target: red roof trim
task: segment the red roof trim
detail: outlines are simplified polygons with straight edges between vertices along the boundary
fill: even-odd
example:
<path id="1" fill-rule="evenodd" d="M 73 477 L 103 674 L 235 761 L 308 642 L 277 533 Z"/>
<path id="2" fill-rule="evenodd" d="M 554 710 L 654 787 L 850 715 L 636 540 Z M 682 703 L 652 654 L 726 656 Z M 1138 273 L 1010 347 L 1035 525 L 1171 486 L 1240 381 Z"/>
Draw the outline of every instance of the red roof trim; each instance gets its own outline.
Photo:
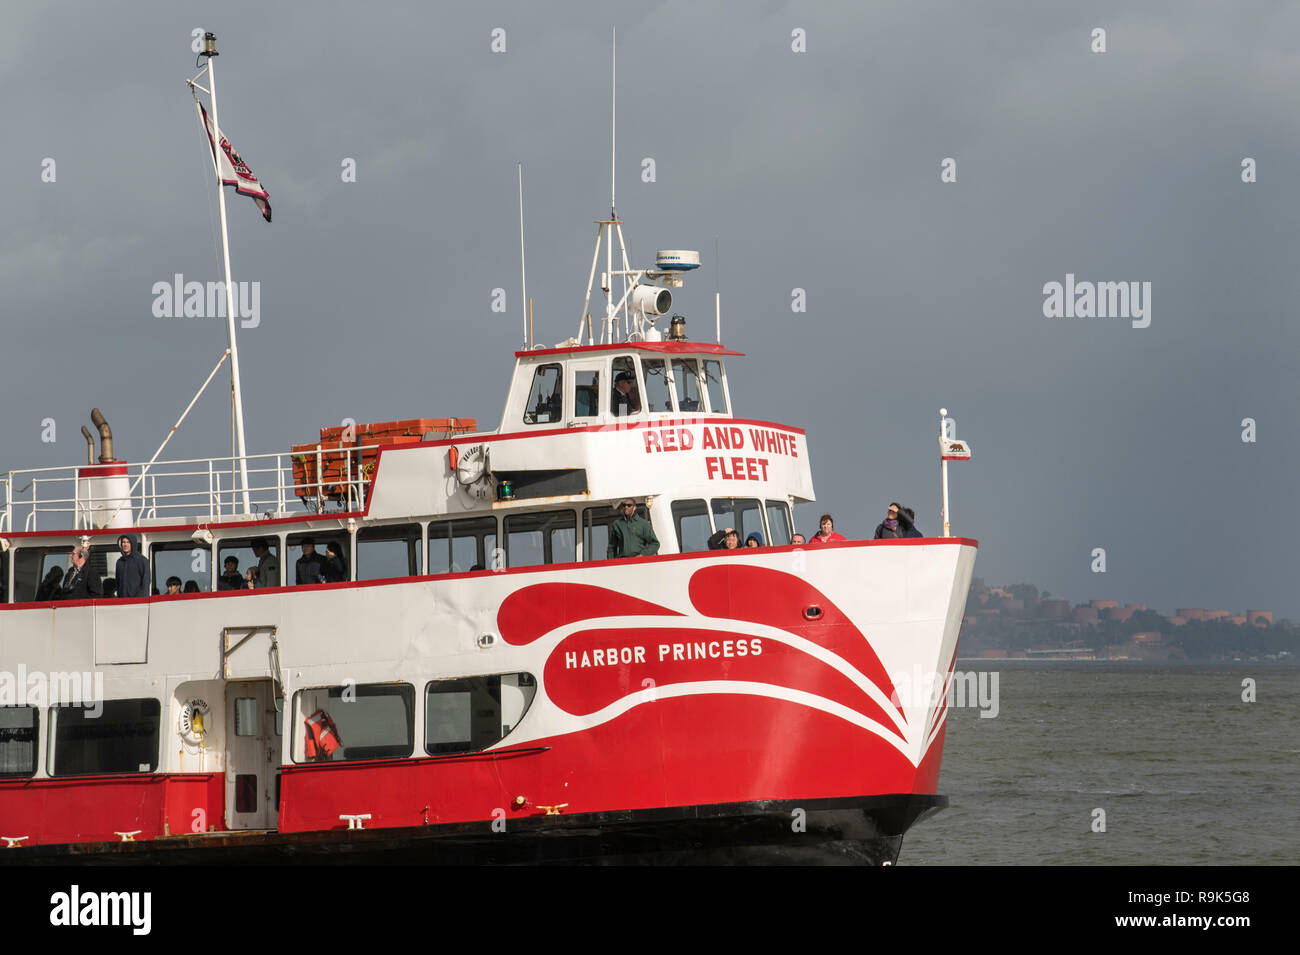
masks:
<path id="1" fill-rule="evenodd" d="M 604 424 L 578 428 L 559 428 L 546 430 L 459 436 L 447 439 L 403 445 L 379 446 L 376 457 L 375 480 L 379 476 L 384 453 L 423 448 L 482 443 L 588 432 L 631 430 L 643 428 L 678 427 L 697 424 L 721 426 L 758 426 L 805 436 L 804 429 L 771 422 L 713 416 L 698 417 L 665 415 L 662 419 L 640 420 L 623 424 Z M 301 516 L 243 521 L 218 521 L 183 524 L 118 527 L 92 531 L 82 530 L 63 530 L 8 532 L 0 535 L 9 539 L 74 537 L 84 536 L 114 540 L 126 533 L 149 534 L 177 531 L 193 531 L 201 527 L 213 530 L 265 527 L 292 524 L 310 529 L 350 518 L 365 519 L 371 506 L 369 499 L 364 510 L 331 512 L 321 515 L 305 513 Z M 436 520 L 439 515 L 425 515 L 426 520 Z"/>
<path id="2" fill-rule="evenodd" d="M 531 356 L 548 356 L 562 354 L 580 354 L 602 352 L 634 350 L 674 354 L 700 354 L 738 356 L 743 357 L 744 353 L 728 349 L 720 344 L 688 341 L 682 342 L 629 342 L 581 346 L 565 346 L 514 352 L 516 358 Z"/>
<path id="3" fill-rule="evenodd" d="M 501 575 L 563 571 L 615 564 L 636 563 L 640 567 L 652 563 L 698 558 L 703 556 L 728 557 L 728 551 L 697 551 L 683 554 L 671 554 L 609 560 L 592 560 L 504 569 L 377 579 L 301 586 L 295 585 L 254 590 L 205 592 L 126 599 L 108 598 L 107 602 L 122 605 L 166 601 L 177 601 L 248 596 L 264 593 L 279 593 L 314 590 L 336 590 L 460 579 L 488 574 Z M 817 545 L 791 545 L 761 548 L 763 553 L 792 551 L 796 549 L 819 551 L 851 547 L 953 545 L 978 547 L 978 540 L 951 536 L 951 538 L 904 538 L 835 542 Z M 79 607 L 106 602 L 105 598 L 97 600 L 27 602 L 0 605 L 0 611 L 49 607 Z M 733 555 L 748 555 L 749 548 L 737 548 Z"/>

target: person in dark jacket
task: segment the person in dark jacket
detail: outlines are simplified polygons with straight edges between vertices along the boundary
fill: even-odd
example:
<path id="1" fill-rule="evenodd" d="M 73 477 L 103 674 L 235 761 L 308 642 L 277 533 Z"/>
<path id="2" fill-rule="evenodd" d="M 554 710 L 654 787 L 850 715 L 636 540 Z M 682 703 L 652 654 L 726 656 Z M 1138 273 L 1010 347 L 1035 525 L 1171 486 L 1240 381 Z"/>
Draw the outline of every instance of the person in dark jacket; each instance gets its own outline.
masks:
<path id="1" fill-rule="evenodd" d="M 912 519 L 908 515 L 907 511 L 894 501 L 888 506 L 886 519 L 878 525 L 874 535 L 874 539 L 902 538 L 910 535 L 909 532 L 914 526 Z"/>
<path id="2" fill-rule="evenodd" d="M 348 581 L 347 565 L 342 555 L 341 545 L 335 541 L 331 541 L 326 544 L 326 555 L 323 570 L 323 575 L 327 583 Z"/>
<path id="3" fill-rule="evenodd" d="M 39 585 L 34 599 L 38 601 L 57 600 L 65 574 L 65 570 L 56 566 L 51 568 Z"/>
<path id="4" fill-rule="evenodd" d="M 242 590 L 247 589 L 247 583 L 238 568 L 238 557 L 231 555 L 225 558 L 223 564 L 223 572 L 218 579 L 218 591 Z"/>
<path id="5" fill-rule="evenodd" d="M 121 555 L 117 561 L 115 573 L 116 581 L 116 595 L 122 598 L 149 597 L 149 568 L 147 559 L 140 554 L 138 540 L 133 534 L 123 534 L 118 539 L 118 544 Z"/>
<path id="6" fill-rule="evenodd" d="M 733 550 L 739 548 L 739 534 L 733 527 L 720 528 L 709 538 L 707 543 L 710 550 Z"/>
<path id="7" fill-rule="evenodd" d="M 657 555 L 660 545 L 649 521 L 636 513 L 636 503 L 630 498 L 625 498 L 619 506 L 620 516 L 609 525 L 608 532 L 607 558 L 612 558 Z"/>
<path id="8" fill-rule="evenodd" d="M 908 507 L 901 508 L 909 520 L 909 526 L 905 534 L 906 537 L 913 538 L 920 538 L 924 536 L 922 532 L 917 529 L 915 525 L 915 514 L 914 510 Z"/>
<path id="9" fill-rule="evenodd" d="M 639 413 L 640 407 L 636 390 L 636 379 L 630 372 L 622 371 L 616 375 L 611 400 L 611 413 L 615 416 L 623 416 Z"/>
<path id="10" fill-rule="evenodd" d="M 314 539 L 304 538 L 300 543 L 302 555 L 296 562 L 296 585 L 315 585 L 324 581 L 325 557 L 315 551 Z"/>
<path id="11" fill-rule="evenodd" d="M 100 594 L 99 580 L 89 567 L 87 551 L 80 544 L 71 550 L 71 564 L 55 599 L 60 600 L 77 600 L 98 598 Z"/>

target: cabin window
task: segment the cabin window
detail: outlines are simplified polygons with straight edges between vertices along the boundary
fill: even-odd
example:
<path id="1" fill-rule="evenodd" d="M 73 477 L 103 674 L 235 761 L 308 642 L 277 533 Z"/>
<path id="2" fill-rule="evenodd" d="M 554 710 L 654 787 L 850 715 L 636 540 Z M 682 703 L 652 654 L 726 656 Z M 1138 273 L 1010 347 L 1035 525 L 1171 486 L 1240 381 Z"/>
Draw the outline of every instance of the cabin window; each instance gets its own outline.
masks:
<path id="1" fill-rule="evenodd" d="M 672 511 L 679 549 L 683 553 L 707 550 L 709 538 L 712 532 L 707 504 L 703 499 L 694 500 L 676 501 L 672 503 Z"/>
<path id="2" fill-rule="evenodd" d="M 357 532 L 356 580 L 370 580 L 418 575 L 421 571 L 419 567 L 422 545 L 419 525 L 412 524 L 363 528 Z"/>
<path id="3" fill-rule="evenodd" d="M 286 555 L 285 580 L 287 584 L 299 586 L 315 585 L 324 582 L 338 582 L 350 580 L 349 570 L 348 535 L 344 530 L 289 535 L 286 541 Z M 310 541 L 313 555 L 303 563 L 304 545 Z M 328 557 L 330 548 L 337 557 L 337 563 L 331 563 Z"/>
<path id="4" fill-rule="evenodd" d="M 237 571 L 247 582 L 249 569 L 253 570 L 253 578 L 259 587 L 280 586 L 283 579 L 280 570 L 280 541 L 278 537 L 271 536 L 263 538 L 249 538 L 219 541 L 218 554 L 218 564 L 221 569 L 220 573 L 225 574 L 225 559 L 234 556 L 237 563 Z M 254 541 L 264 541 L 267 547 L 266 554 L 270 556 L 265 565 L 265 574 L 260 574 L 261 563 L 251 547 Z"/>
<path id="5" fill-rule="evenodd" d="M 676 389 L 678 409 L 682 412 L 696 412 L 702 410 L 698 366 L 697 360 L 693 358 L 676 358 L 672 360 L 674 382 Z"/>
<path id="6" fill-rule="evenodd" d="M 35 774 L 39 728 L 39 710 L 32 706 L 0 706 L 0 778 L 19 778 L 30 777 Z"/>
<path id="7" fill-rule="evenodd" d="M 504 519 L 507 565 L 512 568 L 576 561 L 576 517 L 571 509 L 510 515 Z"/>
<path id="8" fill-rule="evenodd" d="M 612 366 L 612 384 L 610 412 L 614 417 L 640 413 L 642 409 L 640 392 L 634 360 L 631 356 L 620 356 L 613 359 Z M 624 397 L 619 385 L 620 376 L 630 376 L 630 389 Z"/>
<path id="9" fill-rule="evenodd" d="M 211 547 L 190 542 L 154 545 L 150 550 L 150 570 L 152 577 L 152 594 L 166 593 L 166 582 L 169 577 L 176 577 L 182 580 L 182 590 L 186 592 L 207 591 L 211 589 L 210 563 L 211 559 Z M 104 595 L 108 596 L 107 583 Z"/>
<path id="10" fill-rule="evenodd" d="M 726 498 L 712 500 L 712 509 L 715 526 L 719 528 L 734 527 L 739 534 L 740 546 L 744 547 L 747 536 L 751 533 L 757 532 L 766 538 L 759 501 L 755 499 L 743 499 Z"/>
<path id="11" fill-rule="evenodd" d="M 53 600 L 68 565 L 70 546 L 54 548 L 26 548 L 16 551 L 14 561 L 14 598 L 16 602 Z"/>
<path id="12" fill-rule="evenodd" d="M 7 552 L 0 552 L 0 603 L 5 603 L 9 602 L 9 560 Z"/>
<path id="13" fill-rule="evenodd" d="M 666 371 L 666 362 L 662 359 L 642 359 L 642 366 L 645 377 L 645 392 L 648 411 L 656 413 L 664 413 L 673 411 Z"/>
<path id="14" fill-rule="evenodd" d="M 792 540 L 792 529 L 788 504 L 784 502 L 766 500 L 767 522 L 772 538 L 767 542 L 774 546 L 782 546 L 789 545 Z"/>
<path id="15" fill-rule="evenodd" d="M 487 748 L 502 740 L 519 724 L 534 698 L 537 683 L 530 673 L 509 673 L 433 681 L 426 687 L 426 734 L 425 749 L 429 756 L 476 752 Z"/>
<path id="16" fill-rule="evenodd" d="M 621 515 L 621 511 L 612 504 L 588 508 L 583 511 L 584 548 L 583 553 L 583 561 L 608 559 L 609 525 Z M 638 504 L 636 512 L 639 517 L 649 520 L 648 511 L 644 504 Z"/>
<path id="17" fill-rule="evenodd" d="M 497 520 L 491 516 L 453 521 L 432 522 L 429 527 L 428 573 L 435 574 L 480 571 L 494 567 L 494 558 L 497 547 Z"/>
<path id="18" fill-rule="evenodd" d="M 523 418 L 525 424 L 557 423 L 561 421 L 563 416 L 562 397 L 562 366 L 558 364 L 546 364 L 537 367 L 526 405 Z"/>
<path id="19" fill-rule="evenodd" d="M 600 390 L 599 386 L 600 372 L 596 370 L 579 370 L 574 372 L 574 417 L 579 418 L 596 417 L 599 413 L 599 402 Z"/>
<path id="20" fill-rule="evenodd" d="M 415 689 L 411 684 L 384 683 L 312 688 L 298 691 L 296 709 L 300 722 L 294 741 L 294 759 L 298 762 L 321 762 L 410 757 L 414 748 L 414 727 Z M 309 723 L 314 717 L 316 726 L 332 724 L 336 732 L 337 748 L 328 743 L 320 747 L 315 756 L 308 756 L 309 737 L 314 733 Z M 322 712 L 328 720 L 317 718 Z"/>
<path id="21" fill-rule="evenodd" d="M 52 707 L 53 723 L 52 775 L 56 776 L 153 772 L 158 766 L 159 734 L 161 705 L 158 699 L 105 700 L 92 709 L 76 706 Z"/>
<path id="22" fill-rule="evenodd" d="M 703 362 L 705 382 L 708 396 L 709 410 L 714 413 L 727 413 L 727 404 L 723 381 L 722 363 L 720 361 L 707 359 Z"/>

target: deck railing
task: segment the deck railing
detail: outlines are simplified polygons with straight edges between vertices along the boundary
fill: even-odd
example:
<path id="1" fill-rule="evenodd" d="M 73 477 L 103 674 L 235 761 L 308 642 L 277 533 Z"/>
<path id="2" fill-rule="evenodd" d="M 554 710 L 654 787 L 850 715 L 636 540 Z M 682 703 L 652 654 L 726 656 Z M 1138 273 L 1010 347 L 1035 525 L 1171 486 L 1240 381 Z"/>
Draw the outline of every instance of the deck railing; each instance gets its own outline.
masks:
<path id="1" fill-rule="evenodd" d="M 322 448 L 319 444 L 314 451 L 255 455 L 246 457 L 251 514 L 246 512 L 239 482 L 239 458 L 233 457 L 192 459 L 127 465 L 127 476 L 112 478 L 117 487 L 106 492 L 106 478 L 78 476 L 87 466 L 15 470 L 0 478 L 4 509 L 0 513 L 0 533 L 60 529 L 95 529 L 143 522 L 204 522 L 268 516 L 290 516 L 296 500 L 310 513 L 362 508 L 373 475 L 370 471 L 379 445 Z M 299 459 L 298 478 L 295 482 L 294 460 Z"/>

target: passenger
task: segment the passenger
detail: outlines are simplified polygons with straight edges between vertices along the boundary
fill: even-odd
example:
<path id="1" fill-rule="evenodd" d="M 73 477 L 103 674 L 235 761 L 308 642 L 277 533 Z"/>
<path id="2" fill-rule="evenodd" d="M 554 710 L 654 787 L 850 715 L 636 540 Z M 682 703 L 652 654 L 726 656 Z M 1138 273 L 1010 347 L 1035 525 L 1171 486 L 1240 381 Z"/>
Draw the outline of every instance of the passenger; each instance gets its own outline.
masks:
<path id="1" fill-rule="evenodd" d="M 117 541 L 121 555 L 116 564 L 115 576 L 116 596 L 123 598 L 145 597 L 149 595 L 149 562 L 139 551 L 137 539 L 134 535 L 124 534 L 119 537 Z"/>
<path id="2" fill-rule="evenodd" d="M 708 540 L 708 547 L 712 550 L 722 549 L 729 550 L 739 549 L 739 538 L 738 533 L 732 526 L 717 530 Z"/>
<path id="3" fill-rule="evenodd" d="M 326 544 L 326 554 L 323 571 L 324 581 L 329 583 L 348 581 L 347 564 L 342 555 L 341 545 L 335 541 L 331 541 Z"/>
<path id="4" fill-rule="evenodd" d="M 906 515 L 910 524 L 905 536 L 911 538 L 920 538 L 924 536 L 915 525 L 915 514 L 914 510 L 908 507 L 903 507 L 902 510 Z"/>
<path id="5" fill-rule="evenodd" d="M 70 567 L 54 600 L 65 600 L 92 599 L 100 596 L 99 580 L 88 565 L 88 555 L 85 549 L 79 545 L 73 547 L 70 554 Z"/>
<path id="6" fill-rule="evenodd" d="M 793 536 L 791 544 L 794 546 L 799 546 L 806 545 L 806 540 L 803 534 L 796 532 Z"/>
<path id="7" fill-rule="evenodd" d="M 166 582 L 166 591 L 165 595 L 179 595 L 182 591 L 182 582 L 180 578 L 176 576 L 170 576 Z"/>
<path id="8" fill-rule="evenodd" d="M 190 580 L 185 583 L 183 590 L 184 593 L 201 593 L 200 589 L 196 581 Z"/>
<path id="9" fill-rule="evenodd" d="M 231 555 L 225 558 L 223 564 L 224 570 L 218 579 L 218 591 L 230 591 L 247 589 L 247 583 L 238 569 L 238 557 Z"/>
<path id="10" fill-rule="evenodd" d="M 245 578 L 246 587 L 250 590 L 257 589 L 258 585 L 258 579 L 257 570 L 254 566 L 246 569 Z"/>
<path id="11" fill-rule="evenodd" d="M 895 502 L 888 506 L 886 519 L 877 526 L 874 536 L 875 539 L 889 539 L 910 536 L 908 532 L 913 526 L 912 520 L 908 517 L 905 509 Z"/>
<path id="12" fill-rule="evenodd" d="M 635 501 L 626 497 L 617 508 L 621 515 L 608 525 L 607 559 L 623 557 L 652 556 L 658 554 L 660 544 L 649 521 L 637 514 Z"/>
<path id="13" fill-rule="evenodd" d="M 635 376 L 625 370 L 616 374 L 613 392 L 611 398 L 611 413 L 616 416 L 622 416 L 637 413 L 641 410 L 635 394 Z"/>
<path id="14" fill-rule="evenodd" d="M 325 581 L 324 571 L 325 563 L 324 557 L 315 551 L 314 540 L 310 538 L 303 538 L 300 543 L 302 555 L 296 562 L 296 585 L 315 585 Z"/>
<path id="15" fill-rule="evenodd" d="M 819 533 L 812 536 L 809 541 L 810 544 L 821 544 L 831 542 L 845 541 L 847 539 L 834 531 L 833 517 L 829 514 L 823 514 L 819 520 L 820 528 Z"/>
<path id="16" fill-rule="evenodd" d="M 260 537 L 253 540 L 251 545 L 254 555 L 259 559 L 256 571 L 257 589 L 279 586 L 279 568 L 277 558 L 269 551 L 269 541 L 265 538 Z"/>
<path id="17" fill-rule="evenodd" d="M 43 601 L 59 599 L 58 595 L 64 576 L 64 570 L 56 566 L 51 568 L 39 585 L 34 600 Z"/>
<path id="18" fill-rule="evenodd" d="M 746 548 L 760 548 L 764 546 L 762 535 L 757 532 L 752 532 L 747 536 L 745 544 Z"/>

